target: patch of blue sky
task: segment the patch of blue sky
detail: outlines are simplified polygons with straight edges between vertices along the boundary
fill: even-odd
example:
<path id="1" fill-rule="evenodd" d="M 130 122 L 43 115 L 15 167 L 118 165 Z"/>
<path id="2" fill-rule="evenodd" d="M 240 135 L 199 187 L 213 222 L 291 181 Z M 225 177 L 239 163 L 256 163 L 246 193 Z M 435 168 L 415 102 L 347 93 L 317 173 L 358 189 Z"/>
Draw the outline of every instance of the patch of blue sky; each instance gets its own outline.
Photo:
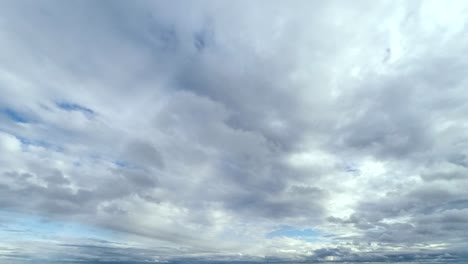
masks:
<path id="1" fill-rule="evenodd" d="M 359 167 L 357 164 L 350 162 L 349 162 L 344 165 L 345 168 L 344 168 L 346 172 L 352 173 L 356 173 L 358 174 L 360 172 Z"/>
<path id="2" fill-rule="evenodd" d="M 51 240 L 62 237 L 77 239 L 113 240 L 117 238 L 118 234 L 114 231 L 68 221 L 53 220 L 34 215 L 25 214 L 6 211 L 0 211 L 0 236 L 5 239 L 18 241 L 19 240 L 29 241 L 30 240 Z"/>
<path id="3" fill-rule="evenodd" d="M 133 166 L 129 163 L 121 160 L 116 160 L 114 163 L 117 167 L 122 168 L 128 168 Z"/>
<path id="4" fill-rule="evenodd" d="M 92 110 L 91 109 L 78 104 L 67 102 L 57 102 L 56 104 L 58 108 L 59 108 L 66 111 L 77 111 L 81 112 L 87 116 L 90 117 L 95 115 L 96 113 Z"/>
<path id="5" fill-rule="evenodd" d="M 116 160 L 112 162 L 117 168 L 131 170 L 140 170 L 144 171 L 144 168 L 133 163 L 128 161 L 120 160 Z"/>
<path id="6" fill-rule="evenodd" d="M 63 147 L 62 147 L 55 145 L 52 144 L 46 141 L 42 140 L 31 139 L 19 136 L 14 136 L 25 146 L 33 146 L 40 147 L 52 150 L 58 152 L 62 152 L 64 151 Z"/>
<path id="7" fill-rule="evenodd" d="M 31 121 L 25 114 L 21 113 L 10 108 L 2 108 L 1 110 L 0 108 L 0 113 L 5 116 L 12 121 L 19 123 L 30 123 Z"/>
<path id="8" fill-rule="evenodd" d="M 286 226 L 282 226 L 275 230 L 267 234 L 267 238 L 284 237 L 294 238 L 303 240 L 308 241 L 310 242 L 319 240 L 321 236 L 320 233 L 312 229 L 303 229 L 297 228 L 290 226 L 284 225 Z"/>
<path id="9" fill-rule="evenodd" d="M 44 141 L 36 140 L 34 140 L 28 139 L 24 137 L 16 136 L 16 137 L 22 144 L 27 145 L 40 146 L 38 147 L 50 148 L 51 146 L 50 144 Z"/>

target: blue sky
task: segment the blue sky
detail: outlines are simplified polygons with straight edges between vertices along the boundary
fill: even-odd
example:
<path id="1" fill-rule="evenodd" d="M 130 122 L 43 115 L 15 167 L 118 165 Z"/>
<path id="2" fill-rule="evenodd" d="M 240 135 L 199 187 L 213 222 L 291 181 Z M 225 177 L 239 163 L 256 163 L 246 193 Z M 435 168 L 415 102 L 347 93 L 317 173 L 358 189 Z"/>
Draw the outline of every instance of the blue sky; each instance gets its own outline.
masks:
<path id="1" fill-rule="evenodd" d="M 294 1 L 90 1 L 29 0 L 0 2 L 0 261 L 130 261 L 213 260 L 380 261 L 460 258 L 467 255 L 468 209 L 467 90 L 468 5 L 462 1 Z"/>
<path id="2" fill-rule="evenodd" d="M 2 222 L 1 230 L 3 238 L 7 240 L 20 240 L 24 241 L 37 240 L 43 240 L 47 241 L 56 239 L 58 237 L 66 237 L 80 239 L 115 239 L 119 236 L 112 231 L 97 227 L 75 222 L 71 220 L 62 221 L 32 214 L 27 214 L 15 213 L 7 211 L 3 211 L 0 215 Z"/>
<path id="3" fill-rule="evenodd" d="M 6 108 L 8 109 L 3 109 L 1 112 L 3 115 L 12 121 L 19 123 L 28 123 L 29 121 L 23 114 L 16 112 L 13 110 Z"/>

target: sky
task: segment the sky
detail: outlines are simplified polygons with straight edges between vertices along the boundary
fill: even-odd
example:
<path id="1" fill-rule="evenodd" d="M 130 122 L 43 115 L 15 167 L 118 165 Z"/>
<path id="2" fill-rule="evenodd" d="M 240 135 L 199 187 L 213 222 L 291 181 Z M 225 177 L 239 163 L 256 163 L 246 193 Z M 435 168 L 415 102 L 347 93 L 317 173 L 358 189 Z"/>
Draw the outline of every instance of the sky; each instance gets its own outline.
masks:
<path id="1" fill-rule="evenodd" d="M 99 1 L 1 0 L 0 11 L 0 263 L 97 261 L 142 262 L 230 260 L 247 261 L 286 260 L 303 261 L 344 260 L 348 261 L 381 260 L 449 259 L 468 257 L 468 56 L 468 1 L 344 1 L 268 1 L 264 0 L 218 1 L 103 0 Z"/>

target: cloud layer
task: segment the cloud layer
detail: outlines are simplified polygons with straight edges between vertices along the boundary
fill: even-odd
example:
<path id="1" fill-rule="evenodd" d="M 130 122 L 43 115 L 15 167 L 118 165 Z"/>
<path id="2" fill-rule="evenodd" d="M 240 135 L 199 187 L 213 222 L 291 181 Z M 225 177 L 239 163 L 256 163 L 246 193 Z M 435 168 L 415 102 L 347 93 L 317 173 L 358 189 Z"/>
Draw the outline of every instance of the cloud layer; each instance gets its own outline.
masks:
<path id="1" fill-rule="evenodd" d="M 43 260 L 141 260 L 198 259 L 409 260 L 417 258 L 447 259 L 466 255 L 468 224 L 468 177 L 467 96 L 467 3 L 436 1 L 331 1 L 324 3 L 304 1 L 231 1 L 168 2 L 142 1 L 31 1 L 0 3 L 0 210 L 7 216 L 0 218 L 0 227 L 8 240 L 0 243 L 1 259 L 31 258 L 44 251 Z M 96 228 L 104 232 L 97 237 L 52 229 L 60 223 L 74 223 L 70 229 Z M 21 236 L 12 236 L 12 223 L 24 219 Z M 46 228 L 52 230 L 46 238 L 33 236 Z"/>

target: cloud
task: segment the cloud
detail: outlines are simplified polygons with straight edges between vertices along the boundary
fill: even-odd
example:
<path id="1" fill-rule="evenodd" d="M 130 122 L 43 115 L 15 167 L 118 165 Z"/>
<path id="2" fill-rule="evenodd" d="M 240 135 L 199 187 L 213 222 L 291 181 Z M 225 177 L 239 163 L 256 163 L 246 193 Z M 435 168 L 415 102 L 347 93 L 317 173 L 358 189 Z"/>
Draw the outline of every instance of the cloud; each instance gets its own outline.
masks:
<path id="1" fill-rule="evenodd" d="M 60 1 L 1 3 L 0 22 L 0 124 L 0 210 L 19 213 L 15 218 L 42 217 L 56 224 L 74 222 L 118 233 L 119 237 L 102 237 L 99 242 L 71 234 L 65 238 L 58 235 L 40 242 L 27 238 L 10 238 L 10 244 L 0 244 L 0 257 L 30 259 L 43 249 L 45 262 L 62 259 L 95 261 L 202 260 L 226 259 L 249 260 L 288 259 L 300 260 L 387 261 L 433 258 L 448 259 L 466 255 L 467 185 L 466 90 L 466 3 L 372 1 L 312 3 L 303 0 L 286 4 L 282 2 L 231 2 L 201 1 L 196 3 L 140 1 L 85 1 L 65 4 Z"/>

